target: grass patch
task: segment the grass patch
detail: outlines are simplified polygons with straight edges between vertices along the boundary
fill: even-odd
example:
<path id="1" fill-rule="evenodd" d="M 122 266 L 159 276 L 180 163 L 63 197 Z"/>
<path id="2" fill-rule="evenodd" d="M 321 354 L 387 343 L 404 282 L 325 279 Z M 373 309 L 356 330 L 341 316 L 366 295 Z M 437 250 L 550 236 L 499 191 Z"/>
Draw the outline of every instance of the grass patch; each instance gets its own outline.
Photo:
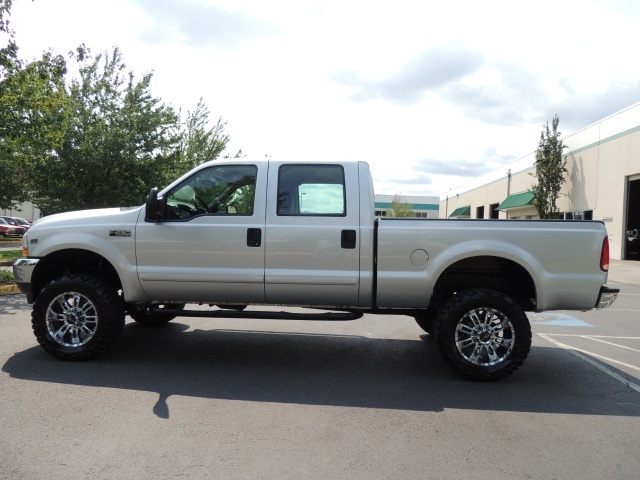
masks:
<path id="1" fill-rule="evenodd" d="M 0 262 L 14 261 L 15 260 L 22 257 L 22 251 L 17 249 L 18 250 L 4 250 L 0 251 Z"/>
<path id="2" fill-rule="evenodd" d="M 15 281 L 13 273 L 10 271 L 4 270 L 0 270 L 0 285 L 14 285 Z"/>

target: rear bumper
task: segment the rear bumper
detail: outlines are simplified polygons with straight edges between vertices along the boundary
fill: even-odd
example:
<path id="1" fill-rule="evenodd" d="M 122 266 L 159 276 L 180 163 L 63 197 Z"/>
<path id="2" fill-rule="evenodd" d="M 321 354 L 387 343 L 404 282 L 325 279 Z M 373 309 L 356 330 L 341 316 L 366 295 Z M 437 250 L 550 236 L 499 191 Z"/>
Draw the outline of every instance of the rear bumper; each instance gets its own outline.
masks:
<path id="1" fill-rule="evenodd" d="M 620 290 L 616 288 L 612 288 L 605 285 L 600 288 L 600 292 L 596 303 L 595 308 L 600 309 L 606 308 L 612 305 L 615 301 Z"/>

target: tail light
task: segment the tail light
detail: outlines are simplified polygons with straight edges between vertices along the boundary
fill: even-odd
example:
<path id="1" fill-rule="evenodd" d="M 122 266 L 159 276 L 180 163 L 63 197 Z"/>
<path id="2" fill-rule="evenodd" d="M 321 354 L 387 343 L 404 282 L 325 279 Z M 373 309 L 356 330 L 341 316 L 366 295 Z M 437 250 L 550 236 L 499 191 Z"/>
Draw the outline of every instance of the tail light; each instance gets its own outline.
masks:
<path id="1" fill-rule="evenodd" d="M 609 242 L 608 237 L 605 237 L 603 242 L 600 263 L 600 267 L 602 271 L 609 271 L 610 256 L 609 247 Z"/>

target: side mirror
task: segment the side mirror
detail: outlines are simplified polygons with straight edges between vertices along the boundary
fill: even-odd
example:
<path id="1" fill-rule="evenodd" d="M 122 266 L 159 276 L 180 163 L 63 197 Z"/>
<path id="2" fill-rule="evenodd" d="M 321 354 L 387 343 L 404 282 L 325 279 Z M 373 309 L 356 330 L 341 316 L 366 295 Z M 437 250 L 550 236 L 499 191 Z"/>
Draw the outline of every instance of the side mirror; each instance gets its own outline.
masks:
<path id="1" fill-rule="evenodd" d="M 162 221 L 162 211 L 161 207 L 162 203 L 158 198 L 158 191 L 157 187 L 153 187 L 150 191 L 146 201 L 145 221 L 148 222 L 158 223 Z"/>

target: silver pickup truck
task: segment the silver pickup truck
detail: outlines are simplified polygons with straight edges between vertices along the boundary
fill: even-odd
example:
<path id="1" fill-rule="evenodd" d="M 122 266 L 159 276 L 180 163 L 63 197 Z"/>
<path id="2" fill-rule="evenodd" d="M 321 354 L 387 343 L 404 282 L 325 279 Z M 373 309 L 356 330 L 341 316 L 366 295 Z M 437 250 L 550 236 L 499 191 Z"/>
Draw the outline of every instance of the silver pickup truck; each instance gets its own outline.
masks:
<path id="1" fill-rule="evenodd" d="M 419 326 L 434 337 L 447 363 L 457 372 L 476 379 L 491 380 L 511 374 L 525 361 L 531 347 L 531 329 L 525 312 L 558 309 L 586 310 L 606 307 L 615 300 L 618 290 L 606 286 L 609 257 L 608 240 L 604 224 L 596 221 L 514 221 L 398 219 L 375 218 L 373 185 L 369 165 L 363 162 L 330 162 L 306 163 L 226 159 L 203 164 L 159 192 L 153 188 L 144 207 L 82 211 L 55 215 L 38 220 L 23 238 L 24 257 L 13 264 L 17 285 L 33 305 L 32 324 L 37 341 L 51 354 L 62 359 L 83 359 L 95 356 L 114 344 L 123 330 L 126 315 L 143 324 L 160 325 L 178 316 L 252 315 L 246 305 L 281 305 L 314 307 L 332 311 L 326 318 L 351 319 L 366 313 L 413 315 Z M 210 304 L 219 308 L 186 310 L 188 303 Z"/>

